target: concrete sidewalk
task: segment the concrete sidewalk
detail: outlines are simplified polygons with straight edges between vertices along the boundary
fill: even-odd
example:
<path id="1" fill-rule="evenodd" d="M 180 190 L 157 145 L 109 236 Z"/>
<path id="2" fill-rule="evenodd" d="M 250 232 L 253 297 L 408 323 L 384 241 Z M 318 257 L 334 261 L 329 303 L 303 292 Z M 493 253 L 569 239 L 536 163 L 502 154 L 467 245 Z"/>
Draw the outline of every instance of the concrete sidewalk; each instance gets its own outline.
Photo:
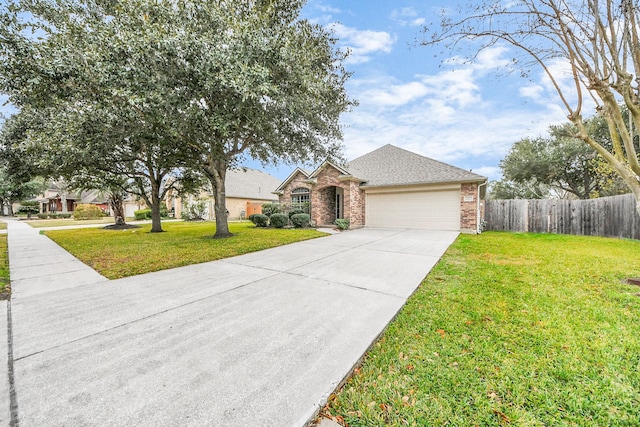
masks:
<path id="1" fill-rule="evenodd" d="M 301 426 L 309 422 L 405 302 L 458 233 L 397 230 L 362 229 L 276 248 L 238 257 L 106 282 L 101 276 L 93 283 L 65 281 L 69 286 L 19 295 L 12 302 L 13 350 L 19 425 L 24 426 L 72 425 L 145 425 Z M 23 229 L 23 251 L 31 240 L 37 245 L 46 244 Z M 28 286 L 28 268 L 15 286 Z M 36 254 L 31 261 L 40 270 Z M 10 223 L 9 240 L 15 229 Z"/>
<path id="2" fill-rule="evenodd" d="M 12 299 L 19 299 L 31 295 L 98 282 L 106 281 L 107 279 L 77 259 L 39 231 L 20 221 L 4 219 L 7 223 L 8 233 L 9 260 L 12 291 Z"/>

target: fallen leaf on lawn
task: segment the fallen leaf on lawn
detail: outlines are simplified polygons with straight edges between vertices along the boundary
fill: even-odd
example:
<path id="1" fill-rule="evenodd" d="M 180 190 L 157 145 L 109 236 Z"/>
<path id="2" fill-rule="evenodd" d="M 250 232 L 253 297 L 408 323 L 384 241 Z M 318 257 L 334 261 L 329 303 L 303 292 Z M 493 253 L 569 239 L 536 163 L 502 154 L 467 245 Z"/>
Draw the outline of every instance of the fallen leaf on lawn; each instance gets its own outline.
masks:
<path id="1" fill-rule="evenodd" d="M 500 417 L 500 421 L 504 423 L 510 423 L 511 421 L 504 413 L 498 410 L 494 409 L 493 408 L 493 412 Z"/>
<path id="2" fill-rule="evenodd" d="M 407 364 L 406 367 L 407 370 L 412 371 L 414 370 L 415 366 L 412 364 Z"/>
<path id="3" fill-rule="evenodd" d="M 409 407 L 407 406 L 411 406 L 409 402 L 409 396 L 406 396 L 406 395 L 402 397 L 402 401 L 404 406 Z"/>
<path id="4" fill-rule="evenodd" d="M 447 334 L 446 333 L 444 330 L 440 329 L 438 329 L 437 331 L 438 335 L 439 333 L 441 337 L 443 337 Z"/>

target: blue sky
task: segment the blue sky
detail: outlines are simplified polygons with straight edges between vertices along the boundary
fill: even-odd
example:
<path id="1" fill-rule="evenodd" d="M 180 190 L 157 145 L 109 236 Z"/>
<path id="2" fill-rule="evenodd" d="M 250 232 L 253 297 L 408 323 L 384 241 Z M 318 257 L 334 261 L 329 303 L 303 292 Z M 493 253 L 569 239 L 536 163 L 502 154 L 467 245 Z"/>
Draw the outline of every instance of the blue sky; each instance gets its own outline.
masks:
<path id="1" fill-rule="evenodd" d="M 416 46 L 422 25 L 439 21 L 439 11 L 444 7 L 450 7 L 454 4 L 447 1 L 389 0 L 310 0 L 304 8 L 305 18 L 333 27 L 342 47 L 348 47 L 352 53 L 345 66 L 354 73 L 347 85 L 349 95 L 359 101 L 359 106 L 343 116 L 345 155 L 350 160 L 388 143 L 497 179 L 500 174 L 498 165 L 513 142 L 527 136 L 545 135 L 549 125 L 567 121 L 556 95 L 538 70 L 533 70 L 530 79 L 524 79 L 517 73 L 504 72 L 514 53 L 504 46 L 497 46 L 481 54 L 473 63 L 468 64 L 443 49 Z M 284 179 L 293 167 L 282 167 L 268 171 Z"/>
<path id="2" fill-rule="evenodd" d="M 466 63 L 442 47 L 430 48 L 415 45 L 423 25 L 439 21 L 439 11 L 444 7 L 451 7 L 452 3 L 445 0 L 420 1 L 416 0 L 309 0 L 304 9 L 304 17 L 333 29 L 341 47 L 350 49 L 351 53 L 345 67 L 354 73 L 347 85 L 349 96 L 359 101 L 359 106 L 343 116 L 345 157 L 350 160 L 388 143 L 496 179 L 500 176 L 498 165 L 512 143 L 524 137 L 544 135 L 549 125 L 567 121 L 557 97 L 538 69 L 532 72 L 529 79 L 522 78 L 519 73 L 505 73 L 514 52 L 503 46 L 496 46 L 482 53 L 471 63 Z M 296 165 L 263 168 L 259 163 L 248 161 L 247 166 L 263 169 L 282 180 L 287 177 Z M 9 106 L 0 106 L 0 113 L 9 114 L 14 110 Z M 7 99 L 0 94 L 0 105 Z"/>

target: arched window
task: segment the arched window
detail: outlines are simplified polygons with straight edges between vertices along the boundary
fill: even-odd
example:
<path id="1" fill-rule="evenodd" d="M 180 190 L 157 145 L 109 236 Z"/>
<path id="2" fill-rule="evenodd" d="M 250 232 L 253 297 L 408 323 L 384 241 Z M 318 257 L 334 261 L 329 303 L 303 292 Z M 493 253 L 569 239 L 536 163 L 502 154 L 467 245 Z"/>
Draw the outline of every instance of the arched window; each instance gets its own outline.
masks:
<path id="1" fill-rule="evenodd" d="M 291 193 L 291 201 L 292 205 L 305 203 L 309 203 L 310 199 L 310 196 L 309 189 L 302 187 L 298 187 L 300 188 L 295 188 Z"/>

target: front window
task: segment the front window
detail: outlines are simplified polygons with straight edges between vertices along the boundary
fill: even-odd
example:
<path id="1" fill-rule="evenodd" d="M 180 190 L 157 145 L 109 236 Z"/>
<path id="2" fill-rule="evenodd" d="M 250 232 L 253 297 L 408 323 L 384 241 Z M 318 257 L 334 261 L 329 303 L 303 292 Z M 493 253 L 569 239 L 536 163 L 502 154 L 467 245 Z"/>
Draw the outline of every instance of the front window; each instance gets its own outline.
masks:
<path id="1" fill-rule="evenodd" d="M 301 207 L 310 202 L 310 198 L 309 189 L 301 187 L 294 189 L 291 193 L 291 199 L 292 207 Z"/>

